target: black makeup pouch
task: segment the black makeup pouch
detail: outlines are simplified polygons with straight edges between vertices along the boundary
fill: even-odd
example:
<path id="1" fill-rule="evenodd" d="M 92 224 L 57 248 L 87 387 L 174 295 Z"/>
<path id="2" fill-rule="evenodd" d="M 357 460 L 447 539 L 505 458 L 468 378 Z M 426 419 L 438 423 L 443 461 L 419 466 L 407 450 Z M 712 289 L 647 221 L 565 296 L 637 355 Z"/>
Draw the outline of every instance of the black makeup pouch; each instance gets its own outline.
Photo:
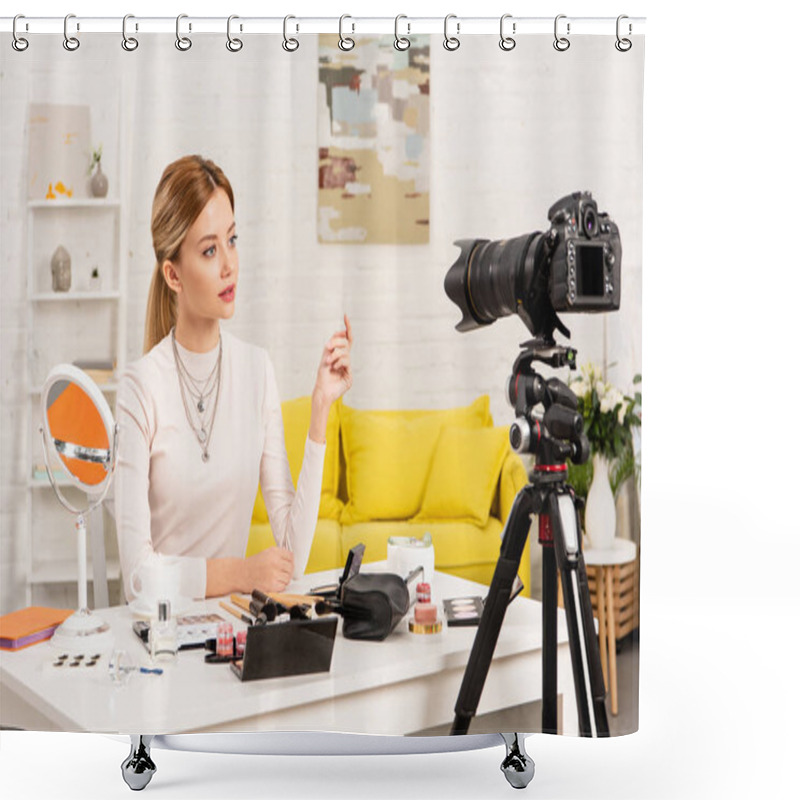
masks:
<path id="1" fill-rule="evenodd" d="M 410 603 L 408 588 L 406 583 L 400 576 L 390 573 L 359 573 L 345 581 L 342 587 L 340 612 L 343 619 L 343 636 L 350 639 L 381 641 L 389 635 L 408 611 Z"/>

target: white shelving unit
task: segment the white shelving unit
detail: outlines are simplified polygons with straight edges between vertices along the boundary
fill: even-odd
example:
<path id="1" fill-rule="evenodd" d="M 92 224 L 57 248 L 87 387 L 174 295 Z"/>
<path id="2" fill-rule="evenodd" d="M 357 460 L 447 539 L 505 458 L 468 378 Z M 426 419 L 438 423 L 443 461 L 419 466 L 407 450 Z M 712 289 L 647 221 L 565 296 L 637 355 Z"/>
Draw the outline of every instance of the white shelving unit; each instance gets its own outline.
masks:
<path id="1" fill-rule="evenodd" d="M 109 179 L 108 198 L 78 197 L 28 201 L 27 206 L 27 371 L 27 481 L 26 605 L 34 604 L 37 586 L 77 583 L 78 573 L 76 546 L 68 540 L 75 527 L 75 518 L 60 505 L 47 477 L 35 477 L 34 467 L 44 461 L 39 426 L 41 422 L 41 393 L 46 375 L 55 364 L 85 359 L 109 359 L 115 364 L 115 379 L 99 386 L 114 412 L 116 403 L 117 378 L 126 365 L 127 221 L 122 218 L 127 199 L 128 125 L 127 81 L 123 75 L 114 88 L 117 106 L 115 140 L 116 168 L 110 173 L 106 167 L 111 139 L 104 141 L 104 169 Z M 106 512 L 101 505 L 88 519 L 91 556 L 105 558 L 108 581 L 119 580 L 120 570 L 115 544 L 106 554 L 104 545 Z M 69 242 L 72 277 L 70 291 L 53 292 L 49 259 L 65 237 Z M 87 505 L 86 496 L 74 489 L 65 478 L 56 479 L 63 493 L 79 505 Z M 92 267 L 98 266 L 103 284 L 95 291 L 85 285 Z M 94 589 L 94 606 L 108 605 L 106 585 Z M 96 94 L 87 88 L 81 103 L 95 111 Z M 42 102 L 32 89 L 28 103 Z M 94 579 L 91 567 L 87 577 Z"/>

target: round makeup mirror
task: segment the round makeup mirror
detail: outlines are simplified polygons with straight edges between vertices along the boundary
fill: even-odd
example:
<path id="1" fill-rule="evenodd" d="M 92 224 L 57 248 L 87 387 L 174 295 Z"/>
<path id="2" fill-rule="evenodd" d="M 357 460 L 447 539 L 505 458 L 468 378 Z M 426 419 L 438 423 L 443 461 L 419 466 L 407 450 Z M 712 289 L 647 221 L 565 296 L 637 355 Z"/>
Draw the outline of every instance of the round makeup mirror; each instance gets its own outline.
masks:
<path id="1" fill-rule="evenodd" d="M 110 626 L 88 609 L 87 580 L 86 517 L 103 502 L 110 486 L 116 461 L 118 428 L 107 401 L 95 383 L 85 372 L 71 364 L 59 364 L 50 371 L 42 391 L 42 423 L 40 427 L 45 464 L 50 482 L 61 504 L 76 517 L 78 560 L 78 610 L 56 629 L 51 642 L 64 652 L 101 652 L 114 644 Z M 68 483 L 87 494 L 86 506 L 78 508 L 65 498 L 51 470 L 51 459 L 55 455 Z"/>

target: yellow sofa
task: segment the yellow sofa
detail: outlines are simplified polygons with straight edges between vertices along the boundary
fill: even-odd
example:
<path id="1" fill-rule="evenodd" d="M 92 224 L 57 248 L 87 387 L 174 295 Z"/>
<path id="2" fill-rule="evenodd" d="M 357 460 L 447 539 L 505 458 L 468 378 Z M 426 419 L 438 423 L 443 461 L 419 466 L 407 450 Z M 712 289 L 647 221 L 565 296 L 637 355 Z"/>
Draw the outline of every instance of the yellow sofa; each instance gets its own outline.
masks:
<path id="1" fill-rule="evenodd" d="M 365 563 L 387 558 L 387 539 L 393 535 L 422 537 L 427 531 L 432 535 L 437 570 L 489 585 L 499 553 L 503 527 L 517 492 L 528 481 L 522 461 L 509 447 L 507 428 L 493 427 L 488 396 L 482 396 L 466 407 L 437 410 L 368 411 L 351 408 L 337 401 L 330 414 L 326 436 L 327 440 L 319 518 L 306 572 L 343 567 L 348 550 L 361 541 L 365 546 Z M 310 420 L 310 397 L 303 397 L 282 403 L 285 441 L 292 475 L 296 486 Z M 247 556 L 274 544 L 260 486 L 253 512 Z M 530 594 L 530 542 L 523 553 L 519 574 Z"/>

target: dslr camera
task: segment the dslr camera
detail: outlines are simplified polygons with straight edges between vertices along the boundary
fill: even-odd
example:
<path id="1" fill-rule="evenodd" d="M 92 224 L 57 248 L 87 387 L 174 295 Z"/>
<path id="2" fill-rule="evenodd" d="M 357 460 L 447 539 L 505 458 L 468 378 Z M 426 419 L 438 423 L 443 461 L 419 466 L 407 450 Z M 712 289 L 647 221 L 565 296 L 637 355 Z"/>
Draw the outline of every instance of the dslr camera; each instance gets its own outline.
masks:
<path id="1" fill-rule="evenodd" d="M 568 338 L 570 333 L 557 317 L 557 312 L 603 312 L 620 309 L 621 245 L 618 227 L 608 215 L 600 212 L 590 192 L 584 191 L 565 196 L 552 205 L 548 212 L 549 229 L 502 240 L 464 239 L 454 242 L 462 251 L 447 273 L 444 282 L 446 294 L 461 310 L 462 318 L 455 328 L 462 332 L 488 325 L 500 317 L 517 313 L 541 345 L 553 344 L 552 333 L 556 327 Z"/>

